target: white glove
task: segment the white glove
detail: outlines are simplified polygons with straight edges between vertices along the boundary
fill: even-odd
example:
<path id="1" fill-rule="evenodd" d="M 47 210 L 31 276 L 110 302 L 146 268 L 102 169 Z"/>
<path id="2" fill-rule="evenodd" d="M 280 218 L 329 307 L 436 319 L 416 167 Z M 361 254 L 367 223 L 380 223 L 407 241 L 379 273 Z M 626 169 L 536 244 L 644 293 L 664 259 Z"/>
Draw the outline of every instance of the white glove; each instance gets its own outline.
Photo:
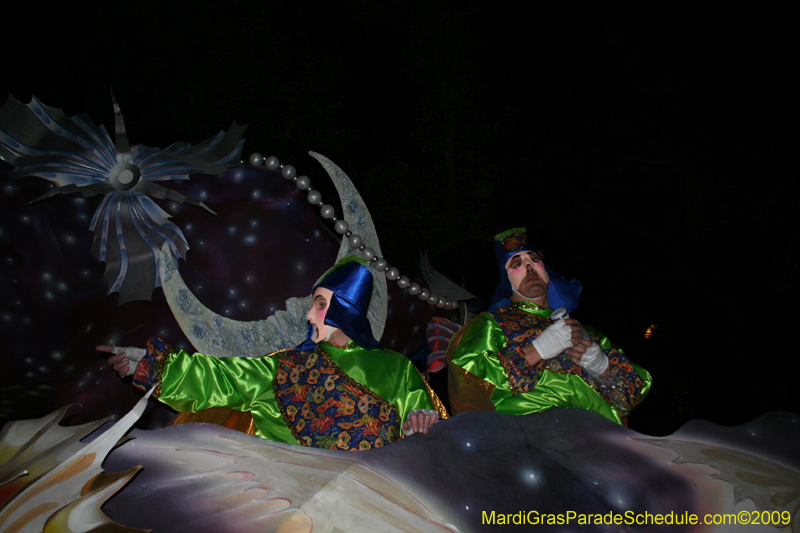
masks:
<path id="1" fill-rule="evenodd" d="M 609 366 L 609 362 L 608 358 L 598 344 L 593 341 L 591 345 L 583 354 L 580 360 L 576 363 L 594 376 L 598 376 L 604 373 Z"/>
<path id="2" fill-rule="evenodd" d="M 121 347 L 115 346 L 112 351 L 116 355 L 123 353 L 125 354 L 124 360 L 128 361 L 128 368 L 124 377 L 129 376 L 134 374 L 139 363 L 146 354 L 146 350 L 141 348 L 133 347 Z"/>
<path id="3" fill-rule="evenodd" d="M 572 329 L 565 323 L 562 317 L 546 328 L 531 343 L 542 359 L 551 359 L 557 356 L 567 349 L 572 347 Z"/>
<path id="4" fill-rule="evenodd" d="M 410 420 L 410 415 L 414 414 L 434 415 L 438 420 L 438 412 L 434 410 L 426 409 L 414 409 L 408 413 L 407 420 Z M 407 430 L 403 429 L 404 436 L 409 436 L 415 433 L 413 425 L 409 424 L 410 428 Z"/>

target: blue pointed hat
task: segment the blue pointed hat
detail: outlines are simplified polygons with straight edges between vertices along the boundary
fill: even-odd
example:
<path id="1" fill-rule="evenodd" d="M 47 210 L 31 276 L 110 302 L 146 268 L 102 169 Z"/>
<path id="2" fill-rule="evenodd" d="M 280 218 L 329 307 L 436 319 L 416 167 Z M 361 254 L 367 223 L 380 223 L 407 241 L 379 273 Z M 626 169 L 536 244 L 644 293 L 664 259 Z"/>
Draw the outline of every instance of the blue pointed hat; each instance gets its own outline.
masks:
<path id="1" fill-rule="evenodd" d="M 512 293 L 512 289 L 505 266 L 511 257 L 523 251 L 533 252 L 541 259 L 541 255 L 532 247 L 528 243 L 527 228 L 513 228 L 495 236 L 495 251 L 500 277 L 500 281 L 489 306 L 488 310 L 492 311 L 510 304 L 510 297 Z M 549 306 L 554 309 L 565 307 L 569 313 L 577 307 L 582 286 L 578 280 L 574 278 L 569 281 L 552 271 L 548 265 L 542 260 L 545 269 L 550 279 L 547 296 Z"/>
<path id="2" fill-rule="evenodd" d="M 325 324 L 339 328 L 361 347 L 368 349 L 380 349 L 381 345 L 374 339 L 367 315 L 372 294 L 373 276 L 365 264 L 365 260 L 356 256 L 347 256 L 341 260 L 328 271 L 314 288 L 312 292 L 321 287 L 331 290 L 333 295 L 328 305 L 328 311 L 325 317 Z M 313 326 L 309 324 L 307 339 L 296 349 L 303 350 L 314 350 L 315 343 L 311 340 L 313 335 Z"/>

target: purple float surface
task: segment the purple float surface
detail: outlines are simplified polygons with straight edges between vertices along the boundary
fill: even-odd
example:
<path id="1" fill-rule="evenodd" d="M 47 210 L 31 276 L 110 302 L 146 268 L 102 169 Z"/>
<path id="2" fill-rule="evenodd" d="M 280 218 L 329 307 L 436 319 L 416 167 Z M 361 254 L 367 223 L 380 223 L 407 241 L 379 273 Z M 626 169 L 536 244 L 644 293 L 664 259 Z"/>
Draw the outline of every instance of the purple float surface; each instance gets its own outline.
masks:
<path id="1" fill-rule="evenodd" d="M 407 494 L 408 508 L 432 513 L 431 530 L 440 530 L 439 523 L 448 524 L 463 532 L 493 530 L 484 520 L 484 514 L 583 514 L 696 514 L 733 512 L 753 494 L 767 501 L 781 501 L 781 494 L 798 490 L 797 474 L 790 469 L 800 455 L 800 417 L 787 413 L 770 413 L 739 427 L 725 428 L 697 420 L 670 437 L 646 437 L 588 412 L 564 408 L 521 417 L 491 413 L 469 413 L 435 425 L 427 435 L 416 435 L 380 449 L 354 453 L 311 449 L 274 443 L 208 424 L 190 424 L 153 431 L 133 431 L 136 439 L 113 451 L 104 464 L 106 471 L 121 471 L 141 463 L 145 469 L 103 509 L 120 524 L 159 531 L 231 531 L 268 530 L 264 519 L 274 526 L 287 517 L 266 513 L 267 502 L 283 501 L 280 511 L 303 509 L 320 531 L 332 530 L 332 524 L 319 522 L 321 518 L 347 522 L 347 513 L 360 512 L 378 494 L 386 494 L 385 513 L 403 515 L 396 497 L 375 481 L 382 477 Z M 337 483 L 349 486 L 351 479 L 361 479 L 359 493 L 347 493 L 340 502 L 331 496 Z M 608 525 L 588 526 L 535 526 L 537 530 L 610 531 Z M 790 500 L 771 506 L 795 515 L 800 501 Z M 690 531 L 690 526 L 650 525 L 647 531 Z M 518 526 L 494 526 L 504 530 L 528 530 L 532 524 Z"/>

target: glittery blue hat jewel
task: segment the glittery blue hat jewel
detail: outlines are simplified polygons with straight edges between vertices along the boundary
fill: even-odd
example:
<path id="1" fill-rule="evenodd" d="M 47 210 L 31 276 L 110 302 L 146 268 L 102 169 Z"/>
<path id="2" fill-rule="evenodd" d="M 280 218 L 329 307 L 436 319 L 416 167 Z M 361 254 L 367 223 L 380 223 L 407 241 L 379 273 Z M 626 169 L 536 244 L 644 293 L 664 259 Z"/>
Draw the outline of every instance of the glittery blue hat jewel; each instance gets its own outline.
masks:
<path id="1" fill-rule="evenodd" d="M 527 251 L 532 252 L 541 258 L 540 254 L 528 244 L 527 228 L 514 228 L 495 235 L 495 251 L 500 277 L 500 281 L 489 306 L 489 311 L 493 311 L 499 308 L 509 305 L 512 288 L 505 267 L 511 257 L 521 252 Z M 557 309 L 563 307 L 571 312 L 577 307 L 582 286 L 578 280 L 573 278 L 570 282 L 557 274 L 542 260 L 545 269 L 550 279 L 550 284 L 548 290 L 548 305 L 552 308 Z"/>
<path id="2" fill-rule="evenodd" d="M 368 349 L 380 349 L 381 345 L 374 339 L 367 315 L 373 287 L 373 277 L 363 258 L 355 256 L 347 256 L 342 259 L 328 271 L 314 288 L 322 287 L 331 290 L 333 294 L 325 319 L 326 324 L 339 328 L 361 347 Z M 306 340 L 296 348 L 300 350 L 313 350 L 315 345 L 312 340 L 313 328 L 310 324 Z"/>

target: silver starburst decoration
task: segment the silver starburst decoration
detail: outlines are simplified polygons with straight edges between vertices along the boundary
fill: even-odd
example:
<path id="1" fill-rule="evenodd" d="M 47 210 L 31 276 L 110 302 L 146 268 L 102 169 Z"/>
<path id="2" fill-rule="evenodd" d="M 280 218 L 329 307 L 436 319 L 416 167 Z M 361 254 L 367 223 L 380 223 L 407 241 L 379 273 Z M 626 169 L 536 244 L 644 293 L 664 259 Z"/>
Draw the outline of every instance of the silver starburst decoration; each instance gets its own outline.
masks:
<path id="1" fill-rule="evenodd" d="M 106 264 L 105 276 L 109 283 L 109 293 L 119 292 L 119 304 L 138 299 L 149 300 L 154 288 L 162 286 L 159 271 L 162 244 L 168 243 L 175 256 L 183 258 L 189 246 L 180 228 L 168 220 L 170 216 L 151 199 L 163 199 L 199 206 L 214 214 L 204 203 L 184 196 L 156 182 L 171 180 L 188 180 L 191 173 L 219 174 L 238 162 L 243 144 L 242 134 L 245 128 L 234 123 L 230 129 L 193 146 L 189 143 L 177 142 L 164 149 L 129 144 L 124 121 L 118 103 L 114 100 L 116 144 L 112 141 L 104 126 L 97 127 L 87 115 L 68 117 L 62 110 L 44 105 L 34 97 L 26 106 L 10 96 L 0 111 L 0 158 L 14 166 L 11 177 L 36 176 L 48 180 L 57 185 L 31 203 L 63 194 L 79 193 L 85 197 L 105 195 L 91 222 L 94 237 L 92 255 Z"/>

